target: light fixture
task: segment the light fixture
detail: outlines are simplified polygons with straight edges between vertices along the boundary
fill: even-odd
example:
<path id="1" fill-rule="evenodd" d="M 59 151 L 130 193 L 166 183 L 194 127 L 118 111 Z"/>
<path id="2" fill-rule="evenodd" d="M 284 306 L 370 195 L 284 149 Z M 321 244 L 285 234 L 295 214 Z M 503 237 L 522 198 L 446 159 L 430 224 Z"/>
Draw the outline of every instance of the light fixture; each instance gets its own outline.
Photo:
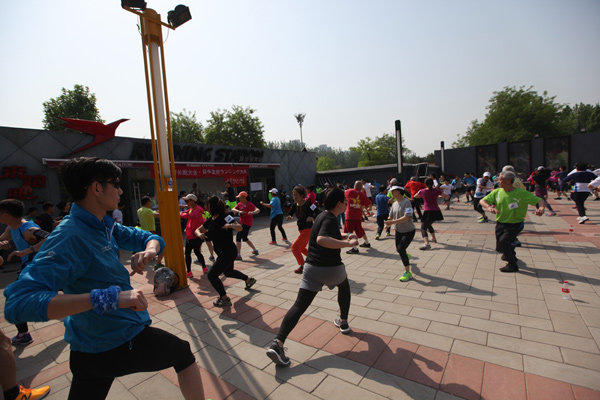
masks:
<path id="1" fill-rule="evenodd" d="M 167 19 L 170 25 L 174 28 L 176 28 L 188 21 L 192 18 L 190 12 L 189 7 L 180 4 L 180 5 L 176 6 L 174 10 L 168 12 Z"/>
<path id="2" fill-rule="evenodd" d="M 121 4 L 123 8 L 128 7 L 134 9 L 146 10 L 147 3 L 143 0 L 121 0 Z"/>

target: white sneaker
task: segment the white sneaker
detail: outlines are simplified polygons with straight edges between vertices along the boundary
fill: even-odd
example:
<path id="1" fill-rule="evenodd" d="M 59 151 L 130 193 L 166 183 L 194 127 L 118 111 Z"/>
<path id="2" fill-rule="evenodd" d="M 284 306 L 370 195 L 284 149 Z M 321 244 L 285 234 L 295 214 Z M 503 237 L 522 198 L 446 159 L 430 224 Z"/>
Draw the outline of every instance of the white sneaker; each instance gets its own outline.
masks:
<path id="1" fill-rule="evenodd" d="M 584 216 L 579 219 L 579 224 L 583 224 L 590 219 L 586 216 Z"/>

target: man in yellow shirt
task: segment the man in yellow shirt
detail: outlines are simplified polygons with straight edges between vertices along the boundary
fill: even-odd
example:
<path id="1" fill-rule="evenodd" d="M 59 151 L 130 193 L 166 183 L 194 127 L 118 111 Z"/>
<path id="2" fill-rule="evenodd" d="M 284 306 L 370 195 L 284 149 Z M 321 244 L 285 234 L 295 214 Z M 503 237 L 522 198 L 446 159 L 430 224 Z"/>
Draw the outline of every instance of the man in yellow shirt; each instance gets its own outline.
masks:
<path id="1" fill-rule="evenodd" d="M 142 207 L 137 210 L 138 219 L 140 224 L 141 229 L 149 232 L 156 233 L 156 228 L 155 217 L 159 217 L 159 213 L 151 209 L 152 205 L 152 201 L 149 196 L 145 196 L 141 198 Z M 163 253 L 157 257 L 157 261 L 156 268 L 163 267 L 162 260 L 165 254 Z"/>

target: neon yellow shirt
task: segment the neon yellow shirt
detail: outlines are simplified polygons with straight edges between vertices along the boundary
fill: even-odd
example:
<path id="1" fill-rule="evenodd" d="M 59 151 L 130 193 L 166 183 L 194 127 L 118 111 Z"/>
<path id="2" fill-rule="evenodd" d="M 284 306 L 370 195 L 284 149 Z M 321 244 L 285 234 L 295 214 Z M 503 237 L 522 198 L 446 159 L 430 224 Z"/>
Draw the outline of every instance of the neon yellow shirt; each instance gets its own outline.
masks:
<path id="1" fill-rule="evenodd" d="M 536 205 L 541 199 L 532 193 L 526 190 L 515 188 L 511 191 L 507 193 L 502 187 L 494 190 L 482 199 L 487 203 L 491 205 L 494 204 L 498 212 L 496 215 L 496 221 L 502 223 L 522 223 L 526 217 L 528 205 Z"/>
<path id="2" fill-rule="evenodd" d="M 145 207 L 141 207 L 141 208 L 137 210 L 137 213 L 141 228 L 147 231 L 154 232 L 156 229 L 154 213 L 150 208 Z"/>

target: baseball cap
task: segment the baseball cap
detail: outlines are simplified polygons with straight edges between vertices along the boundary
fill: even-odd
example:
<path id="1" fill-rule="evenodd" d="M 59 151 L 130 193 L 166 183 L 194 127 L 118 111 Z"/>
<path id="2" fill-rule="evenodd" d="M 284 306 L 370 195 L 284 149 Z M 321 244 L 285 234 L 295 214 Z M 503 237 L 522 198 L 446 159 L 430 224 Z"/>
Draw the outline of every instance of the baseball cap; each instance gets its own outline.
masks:
<path id="1" fill-rule="evenodd" d="M 397 184 L 397 180 L 396 178 L 392 178 L 390 181 L 391 186 L 392 185 Z"/>
<path id="2" fill-rule="evenodd" d="M 540 166 L 536 169 L 539 170 L 543 170 L 546 168 L 544 166 Z"/>
<path id="3" fill-rule="evenodd" d="M 242 191 L 235 197 L 237 198 L 242 197 L 246 197 L 247 199 L 248 195 L 246 191 Z"/>
<path id="4" fill-rule="evenodd" d="M 270 194 L 271 193 L 275 194 L 278 193 L 278 190 L 275 188 L 274 188 L 270 190 Z"/>
<path id="5" fill-rule="evenodd" d="M 600 169 L 597 169 L 593 171 L 595 174 L 600 175 Z"/>
<path id="6" fill-rule="evenodd" d="M 404 190 L 404 187 L 400 186 L 392 186 L 390 189 L 391 191 L 396 190 Z"/>
<path id="7" fill-rule="evenodd" d="M 197 197 L 193 194 L 189 194 L 185 196 L 182 198 L 185 200 L 190 200 L 197 201 Z"/>
<path id="8" fill-rule="evenodd" d="M 490 172 L 485 172 L 483 175 L 485 178 L 486 176 L 491 178 L 492 177 Z"/>

